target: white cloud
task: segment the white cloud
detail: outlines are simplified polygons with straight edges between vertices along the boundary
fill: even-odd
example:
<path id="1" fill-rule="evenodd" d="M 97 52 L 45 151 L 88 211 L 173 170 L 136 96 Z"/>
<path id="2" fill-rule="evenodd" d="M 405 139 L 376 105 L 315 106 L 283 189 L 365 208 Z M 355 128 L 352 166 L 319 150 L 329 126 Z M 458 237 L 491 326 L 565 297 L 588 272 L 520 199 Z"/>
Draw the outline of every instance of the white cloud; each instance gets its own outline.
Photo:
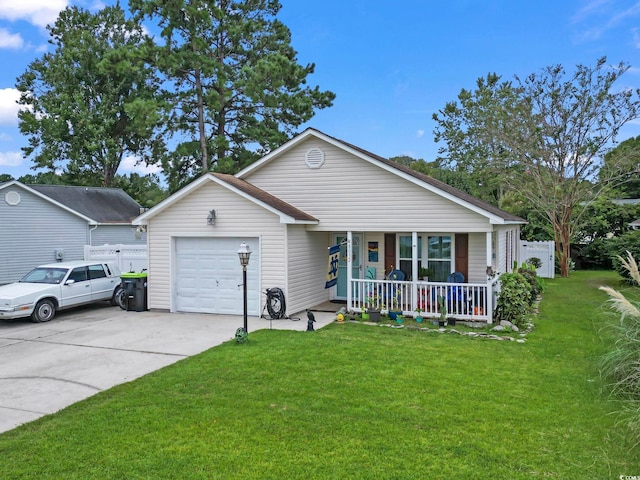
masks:
<path id="1" fill-rule="evenodd" d="M 422 138 L 424 136 L 425 132 L 423 129 L 419 129 L 416 133 L 416 135 L 418 138 Z"/>
<path id="2" fill-rule="evenodd" d="M 9 167 L 15 167 L 20 165 L 25 161 L 21 152 L 9 151 L 11 152 L 0 152 L 0 166 Z"/>
<path id="3" fill-rule="evenodd" d="M 4 89 L 0 89 L 0 125 L 17 125 L 18 121 L 18 117 L 17 116 L 18 112 L 22 107 L 16 103 L 20 97 L 20 93 L 17 89 L 11 88 Z"/>
<path id="4" fill-rule="evenodd" d="M 624 22 L 634 22 L 636 17 L 640 16 L 640 0 L 637 0 L 631 5 L 627 2 L 612 0 L 590 0 L 573 16 L 573 23 L 581 26 L 583 29 L 579 37 L 583 41 L 591 41 L 599 39 L 607 32 L 613 29 L 620 28 L 620 24 Z"/>
<path id="5" fill-rule="evenodd" d="M 161 169 L 159 166 L 155 165 L 148 166 L 143 162 L 138 163 L 139 159 L 134 156 L 126 156 L 121 162 L 118 169 L 120 173 L 138 173 L 144 175 L 156 173 L 160 173 Z"/>
<path id="6" fill-rule="evenodd" d="M 59 12 L 69 5 L 69 0 L 0 0 L 0 18 L 12 21 L 21 20 L 25 20 L 35 25 L 42 27 L 54 23 L 58 16 Z"/>
<path id="7" fill-rule="evenodd" d="M 15 49 L 19 49 L 23 47 L 24 41 L 20 34 L 13 34 L 4 28 L 0 28 L 0 48 Z"/>

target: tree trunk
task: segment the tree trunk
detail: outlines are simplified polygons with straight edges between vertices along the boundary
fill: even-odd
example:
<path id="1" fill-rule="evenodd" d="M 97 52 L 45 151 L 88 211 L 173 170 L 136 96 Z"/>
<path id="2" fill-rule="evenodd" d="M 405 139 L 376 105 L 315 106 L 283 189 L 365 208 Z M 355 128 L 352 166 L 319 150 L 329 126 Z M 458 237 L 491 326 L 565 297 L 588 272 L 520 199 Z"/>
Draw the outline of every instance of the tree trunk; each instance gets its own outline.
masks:
<path id="1" fill-rule="evenodd" d="M 555 245 L 555 249 L 559 264 L 561 277 L 568 277 L 570 270 L 570 246 L 571 242 L 570 227 L 569 223 L 553 221 L 553 225 Z"/>
<path id="2" fill-rule="evenodd" d="M 201 152 L 202 157 L 201 160 L 201 164 L 203 172 L 207 172 L 209 168 L 209 163 L 206 137 L 205 133 L 204 112 L 204 104 L 201 79 L 201 73 L 199 69 L 195 69 L 195 85 L 197 97 L 198 123 L 198 129 Z"/>

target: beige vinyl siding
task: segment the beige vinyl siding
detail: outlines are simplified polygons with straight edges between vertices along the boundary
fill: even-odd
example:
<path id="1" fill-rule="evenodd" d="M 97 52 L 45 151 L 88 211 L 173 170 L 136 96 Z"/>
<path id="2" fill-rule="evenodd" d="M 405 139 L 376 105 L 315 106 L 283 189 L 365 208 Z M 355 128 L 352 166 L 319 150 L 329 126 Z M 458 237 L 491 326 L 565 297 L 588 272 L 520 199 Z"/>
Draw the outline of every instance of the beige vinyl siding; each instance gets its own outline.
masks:
<path id="1" fill-rule="evenodd" d="M 385 268 L 384 263 L 385 258 L 384 257 L 384 233 L 366 233 L 363 237 L 363 249 L 361 259 L 361 263 L 363 267 L 361 274 L 362 278 L 366 278 L 366 267 L 374 267 L 376 275 L 375 279 L 381 280 L 384 279 Z M 370 262 L 368 254 L 368 242 L 378 242 L 378 262 Z"/>
<path id="2" fill-rule="evenodd" d="M 500 226 L 496 227 L 497 233 L 497 243 L 496 247 L 497 253 L 496 257 L 497 259 L 496 266 L 499 273 L 511 272 L 513 269 L 513 261 L 519 261 L 519 226 L 507 225 L 509 226 Z"/>
<path id="3" fill-rule="evenodd" d="M 468 255 L 468 265 L 469 283 L 485 283 L 487 279 L 486 272 L 487 265 L 486 254 L 486 233 L 474 233 L 469 234 Z"/>
<path id="4" fill-rule="evenodd" d="M 481 232 L 489 231 L 491 227 L 487 218 L 349 153 L 317 138 L 309 138 L 249 175 L 246 180 L 321 220 L 318 226 L 308 226 L 309 230 L 336 231 L 414 231 Z M 325 163 L 320 169 L 309 169 L 305 162 L 305 154 L 312 148 L 319 148 L 325 153 Z"/>
<path id="5" fill-rule="evenodd" d="M 308 233 L 302 225 L 289 225 L 288 230 L 288 243 L 287 247 L 288 271 L 289 276 L 288 280 L 287 313 L 294 314 L 329 300 L 329 290 L 324 289 L 327 270 L 329 237 L 327 233 Z"/>
<path id="6" fill-rule="evenodd" d="M 279 223 L 279 217 L 252 202 L 241 197 L 221 186 L 212 182 L 206 183 L 159 214 L 150 219 L 148 227 L 149 262 L 148 299 L 150 309 L 172 310 L 172 267 L 174 243 L 172 239 L 178 237 L 256 237 L 260 239 L 260 291 L 267 287 L 279 286 L 286 291 L 286 258 L 285 247 L 286 225 Z M 215 209 L 217 214 L 215 225 L 207 225 L 207 217 L 210 209 Z M 259 298 L 259 305 L 264 305 L 264 298 Z"/>

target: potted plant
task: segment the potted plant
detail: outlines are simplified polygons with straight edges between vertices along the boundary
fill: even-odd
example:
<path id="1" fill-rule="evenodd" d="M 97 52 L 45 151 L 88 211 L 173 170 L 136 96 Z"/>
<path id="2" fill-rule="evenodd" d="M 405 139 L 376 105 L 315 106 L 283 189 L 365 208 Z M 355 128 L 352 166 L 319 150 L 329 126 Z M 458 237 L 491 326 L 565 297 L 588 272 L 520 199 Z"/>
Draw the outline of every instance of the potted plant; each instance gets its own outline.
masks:
<path id="1" fill-rule="evenodd" d="M 438 299 L 439 311 L 440 315 L 439 326 L 442 327 L 446 326 L 447 322 L 447 309 L 445 299 L 445 297 L 439 294 Z"/>
<path id="2" fill-rule="evenodd" d="M 419 304 L 414 311 L 416 312 L 416 316 L 415 318 L 417 323 L 421 323 L 423 319 L 423 318 L 421 315 L 421 314 L 424 310 L 423 309 Z"/>
<path id="3" fill-rule="evenodd" d="M 430 268 L 420 267 L 418 269 L 418 276 L 419 280 L 422 280 L 427 281 L 429 276 L 432 276 L 433 274 L 432 270 Z"/>
<path id="4" fill-rule="evenodd" d="M 401 294 L 398 288 L 395 293 L 391 298 L 391 305 L 389 311 L 389 316 L 392 320 L 396 320 L 397 316 L 402 314 L 402 311 L 400 309 L 401 298 Z"/>
<path id="5" fill-rule="evenodd" d="M 368 312 L 366 307 L 362 305 L 361 310 L 361 317 L 363 321 L 369 321 L 370 319 L 370 315 Z"/>
<path id="6" fill-rule="evenodd" d="M 374 292 L 370 292 L 367 296 L 366 302 L 368 307 L 366 309 L 368 313 L 369 319 L 374 322 L 380 322 L 380 309 L 378 305 L 378 297 Z"/>

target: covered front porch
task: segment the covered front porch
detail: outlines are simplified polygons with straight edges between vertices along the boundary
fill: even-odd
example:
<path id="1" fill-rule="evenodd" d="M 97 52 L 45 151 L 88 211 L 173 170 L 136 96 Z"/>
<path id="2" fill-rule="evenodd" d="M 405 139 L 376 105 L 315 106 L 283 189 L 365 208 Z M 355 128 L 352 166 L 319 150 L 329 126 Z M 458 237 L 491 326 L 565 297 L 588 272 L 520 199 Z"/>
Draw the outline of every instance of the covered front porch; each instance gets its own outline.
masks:
<path id="1" fill-rule="evenodd" d="M 391 311 L 398 311 L 405 315 L 410 314 L 414 316 L 418 313 L 424 317 L 439 318 L 444 308 L 447 316 L 461 320 L 482 321 L 492 324 L 492 319 L 496 292 L 497 280 L 483 284 L 440 282 L 356 279 L 351 279 L 351 298 L 347 300 L 347 308 L 351 311 L 366 310 L 379 310 L 385 313 Z"/>
<path id="2" fill-rule="evenodd" d="M 496 243 L 493 232 L 477 232 L 471 235 L 463 234 L 433 234 L 421 232 L 403 233 L 363 233 L 348 232 L 344 235 L 336 235 L 335 239 L 341 246 L 338 283 L 342 285 L 340 298 L 346 301 L 348 311 L 356 312 L 365 309 L 385 312 L 394 311 L 408 315 L 438 318 L 445 309 L 446 315 L 460 320 L 477 321 L 492 323 L 493 313 L 497 296 L 498 278 L 493 272 L 494 248 Z M 430 253 L 433 249 L 433 238 L 448 238 L 446 249 L 440 245 L 441 250 L 448 250 L 446 261 L 438 263 L 431 261 Z M 446 265 L 447 270 L 438 272 L 440 278 L 422 278 L 417 274 L 425 266 Z M 371 243 L 384 252 L 384 258 L 375 258 L 365 253 L 365 246 L 371 252 Z M 394 257 L 389 256 L 387 240 L 391 234 L 397 237 L 397 246 L 393 247 Z M 390 269 L 398 272 L 399 268 L 403 273 L 399 276 L 389 275 Z M 442 275 L 461 271 L 466 273 L 449 277 Z M 368 241 L 377 238 L 383 241 Z"/>

